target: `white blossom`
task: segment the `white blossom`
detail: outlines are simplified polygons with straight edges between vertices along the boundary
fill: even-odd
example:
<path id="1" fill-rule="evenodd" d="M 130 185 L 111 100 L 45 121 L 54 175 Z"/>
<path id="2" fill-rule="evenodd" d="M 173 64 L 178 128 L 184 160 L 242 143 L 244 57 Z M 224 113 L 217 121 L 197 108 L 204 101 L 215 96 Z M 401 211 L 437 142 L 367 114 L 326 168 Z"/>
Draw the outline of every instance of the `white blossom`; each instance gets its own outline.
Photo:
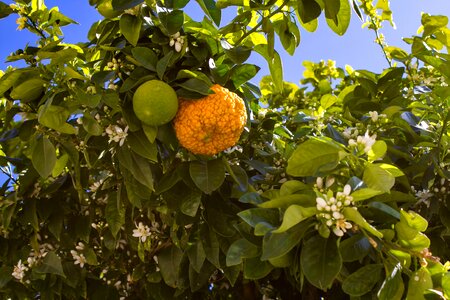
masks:
<path id="1" fill-rule="evenodd" d="M 371 150 L 373 145 L 375 144 L 377 135 L 375 134 L 374 133 L 371 137 L 368 132 L 367 130 L 364 136 L 358 136 L 356 140 L 352 139 L 349 140 L 348 143 L 350 147 L 354 147 L 358 149 L 358 151 L 362 150 L 366 153 L 367 153 Z"/>
<path id="2" fill-rule="evenodd" d="M 428 190 L 430 189 L 424 189 L 416 192 L 415 195 L 418 199 L 418 203 L 417 201 L 416 205 L 423 203 L 428 207 L 430 206 L 430 201 L 429 199 L 435 195 Z"/>
<path id="3" fill-rule="evenodd" d="M 71 253 L 74 260 L 74 264 L 76 265 L 79 264 L 81 268 L 83 268 L 85 263 L 86 263 L 86 259 L 84 255 L 79 253 L 75 250 L 71 250 L 70 253 Z"/>
<path id="4" fill-rule="evenodd" d="M 138 225 L 136 225 L 136 229 L 133 230 L 133 237 L 136 237 L 140 239 L 140 241 L 145 242 L 148 236 L 149 238 L 150 234 L 151 236 L 150 229 L 147 225 L 145 225 L 141 222 L 140 221 Z"/>
<path id="5" fill-rule="evenodd" d="M 125 140 L 128 134 L 128 126 L 126 126 L 123 130 L 120 126 L 116 125 L 109 125 L 105 130 L 106 133 L 109 137 L 109 144 L 113 141 L 117 143 L 121 146 L 123 146 Z"/>
<path id="6" fill-rule="evenodd" d="M 325 225 L 331 229 L 335 235 L 339 236 L 343 236 L 347 229 L 352 228 L 352 224 L 346 221 L 345 217 L 342 212 L 343 209 L 353 204 L 353 197 L 349 194 L 351 194 L 351 186 L 347 184 L 344 187 L 342 192 L 337 192 L 335 197 L 328 193 L 324 193 L 320 196 L 316 198 L 316 209 L 320 212 L 317 216 L 318 219 L 322 221 Z"/>
<path id="7" fill-rule="evenodd" d="M 176 52 L 180 52 L 184 43 L 184 37 L 180 35 L 180 32 L 178 32 L 173 35 L 172 35 L 170 39 L 169 44 L 170 47 L 174 47 Z"/>
<path id="8" fill-rule="evenodd" d="M 18 280 L 22 280 L 24 278 L 25 274 L 25 272 L 29 269 L 23 264 L 22 263 L 20 259 L 17 264 L 17 265 L 14 266 L 14 269 L 11 275 Z"/>

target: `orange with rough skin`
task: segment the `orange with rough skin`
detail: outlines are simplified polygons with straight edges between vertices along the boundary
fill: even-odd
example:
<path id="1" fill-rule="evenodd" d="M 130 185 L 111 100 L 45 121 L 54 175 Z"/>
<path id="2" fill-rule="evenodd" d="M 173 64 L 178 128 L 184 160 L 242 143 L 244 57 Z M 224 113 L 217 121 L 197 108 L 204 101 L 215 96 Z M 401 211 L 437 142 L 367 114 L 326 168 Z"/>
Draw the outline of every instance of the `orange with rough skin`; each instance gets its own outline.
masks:
<path id="1" fill-rule="evenodd" d="M 237 143 L 247 121 L 247 115 L 244 101 L 236 94 L 217 84 L 210 87 L 215 93 L 197 100 L 190 100 L 180 99 L 179 104 L 179 109 L 174 121 L 174 126 L 177 137 L 181 145 L 193 153 L 211 156 L 233 146 Z"/>

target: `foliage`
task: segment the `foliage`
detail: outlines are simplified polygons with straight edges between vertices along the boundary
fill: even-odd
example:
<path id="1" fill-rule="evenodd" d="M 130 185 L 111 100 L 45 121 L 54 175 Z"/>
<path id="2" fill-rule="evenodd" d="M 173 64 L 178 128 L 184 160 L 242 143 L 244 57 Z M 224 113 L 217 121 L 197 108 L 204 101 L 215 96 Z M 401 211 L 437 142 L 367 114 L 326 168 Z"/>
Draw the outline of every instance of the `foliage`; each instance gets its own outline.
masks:
<path id="1" fill-rule="evenodd" d="M 60 27 L 75 23 L 55 8 L 48 9 L 41 0 L 18 0 L 11 7 L 0 1 L 0 17 L 18 13 L 19 30 L 25 28 L 40 36 L 38 47 L 28 46 L 8 57 L 8 61 L 23 61 L 26 67 L 7 69 L 0 79 L 0 165 L 9 178 L 0 189 L 0 292 L 12 298 L 167 299 L 181 298 L 208 299 L 275 297 L 283 299 L 317 299 L 323 297 L 364 299 L 377 297 L 381 299 L 444 299 L 450 296 L 449 253 L 448 247 L 450 170 L 449 137 L 450 74 L 448 55 L 440 51 L 450 47 L 447 17 L 422 15 L 422 34 L 405 40 L 412 49 L 408 51 L 380 43 L 388 60 L 396 64 L 377 75 L 369 71 L 337 68 L 333 62 L 305 62 L 306 71 L 300 85 L 283 81 L 280 56 L 274 48 L 275 33 L 284 49 L 292 55 L 300 41 L 300 27 L 314 32 L 322 12 L 330 29 L 344 35 L 352 10 L 347 0 L 251 1 L 197 1 L 207 16 L 196 22 L 182 11 L 189 1 L 166 1 L 112 0 L 112 17 L 93 24 L 86 43 L 64 44 Z M 133 112 L 132 97 L 138 86 L 151 79 L 163 80 L 173 87 L 180 98 L 197 99 L 209 94 L 213 82 L 239 94 L 245 100 L 249 113 L 247 129 L 236 146 L 212 157 L 196 156 L 179 146 L 171 123 L 155 128 L 142 124 Z M 364 12 L 377 33 L 383 20 L 393 21 L 387 1 L 379 1 L 376 7 L 369 1 L 352 1 L 352 7 L 360 18 Z M 262 80 L 259 88 L 249 82 L 260 68 L 246 62 L 252 50 L 266 58 L 271 74 Z M 221 28 L 221 8 L 237 6 L 238 16 Z"/>

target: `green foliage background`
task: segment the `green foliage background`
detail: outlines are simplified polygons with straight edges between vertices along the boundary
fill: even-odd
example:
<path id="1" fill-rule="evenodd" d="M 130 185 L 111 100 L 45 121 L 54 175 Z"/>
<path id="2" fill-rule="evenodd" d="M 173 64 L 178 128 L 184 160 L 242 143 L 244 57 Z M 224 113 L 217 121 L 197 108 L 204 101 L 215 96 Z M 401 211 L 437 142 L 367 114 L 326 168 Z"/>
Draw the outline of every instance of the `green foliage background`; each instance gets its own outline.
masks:
<path id="1" fill-rule="evenodd" d="M 56 8 L 47 8 L 42 0 L 17 0 L 13 6 L 0 2 L 0 18 L 17 13 L 19 29 L 31 30 L 40 37 L 38 46 L 27 46 L 8 57 L 8 61 L 24 61 L 27 67 L 5 70 L 0 76 L 0 165 L 9 178 L 0 189 L 0 294 L 13 299 L 171 299 L 253 299 L 268 298 L 289 299 L 446 299 L 450 296 L 449 251 L 449 143 L 450 65 L 449 61 L 450 33 L 447 17 L 423 14 L 421 34 L 405 39 L 407 50 L 386 45 L 380 32 L 383 22 L 393 22 L 388 1 L 313 0 L 281 1 L 197 0 L 206 17 L 197 23 L 182 11 L 189 1 L 151 1 L 133 0 L 91 1 L 107 18 L 92 25 L 87 43 L 65 44 L 60 27 L 75 23 Z M 131 100 L 136 87 L 153 78 L 169 83 L 180 97 L 194 99 L 208 95 L 213 82 L 226 87 L 246 100 L 249 121 L 238 145 L 213 157 L 195 156 L 179 146 L 171 123 L 157 128 L 142 125 L 133 112 Z M 315 31 L 318 17 L 324 15 L 328 26 L 337 34 L 344 35 L 352 15 L 364 19 L 368 28 L 376 33 L 377 41 L 391 67 L 378 74 L 369 71 L 337 68 L 333 62 L 304 62 L 306 70 L 300 85 L 283 81 L 281 57 L 274 47 L 276 38 L 291 56 L 300 44 L 300 30 Z M 266 59 L 270 72 L 257 87 L 249 82 L 261 68 L 246 62 L 253 51 Z M 239 14 L 225 26 L 219 27 L 223 7 L 236 6 Z M 111 5 L 106 13 L 101 6 Z"/>

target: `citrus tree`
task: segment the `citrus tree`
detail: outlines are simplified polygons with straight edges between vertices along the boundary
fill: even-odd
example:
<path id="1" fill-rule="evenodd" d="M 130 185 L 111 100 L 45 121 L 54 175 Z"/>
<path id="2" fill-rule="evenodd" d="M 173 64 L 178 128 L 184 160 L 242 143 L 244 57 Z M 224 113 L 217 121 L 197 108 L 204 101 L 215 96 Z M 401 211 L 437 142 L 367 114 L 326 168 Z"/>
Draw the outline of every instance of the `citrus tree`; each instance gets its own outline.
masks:
<path id="1" fill-rule="evenodd" d="M 447 17 L 423 14 L 421 33 L 405 40 L 407 50 L 386 45 L 379 31 L 384 21 L 393 22 L 388 1 L 324 0 L 273 1 L 197 0 L 206 17 L 196 22 L 183 11 L 189 1 L 106 0 L 89 2 L 106 18 L 92 25 L 86 43 L 65 44 L 60 27 L 75 23 L 56 8 L 47 8 L 42 0 L 18 0 L 10 6 L 0 1 L 0 17 L 17 14 L 18 29 L 30 30 L 39 36 L 38 45 L 28 45 L 9 56 L 7 61 L 21 61 L 25 67 L 5 69 L 0 78 L 0 166 L 8 178 L 0 188 L 0 294 L 13 299 L 289 299 L 406 299 L 445 299 L 450 297 L 449 205 L 450 173 L 449 135 L 450 73 L 449 61 L 450 34 Z M 364 20 L 375 36 L 391 67 L 380 73 L 336 67 L 333 62 L 303 62 L 306 70 L 299 85 L 284 81 L 281 58 L 274 46 L 277 39 L 282 49 L 292 55 L 300 43 L 300 30 L 314 31 L 322 15 L 333 32 L 344 35 L 352 14 Z M 246 61 L 253 51 L 266 59 L 270 72 L 258 86 L 249 82 L 261 68 Z M 223 26 L 221 22 L 221 10 L 234 5 L 239 14 Z"/>

